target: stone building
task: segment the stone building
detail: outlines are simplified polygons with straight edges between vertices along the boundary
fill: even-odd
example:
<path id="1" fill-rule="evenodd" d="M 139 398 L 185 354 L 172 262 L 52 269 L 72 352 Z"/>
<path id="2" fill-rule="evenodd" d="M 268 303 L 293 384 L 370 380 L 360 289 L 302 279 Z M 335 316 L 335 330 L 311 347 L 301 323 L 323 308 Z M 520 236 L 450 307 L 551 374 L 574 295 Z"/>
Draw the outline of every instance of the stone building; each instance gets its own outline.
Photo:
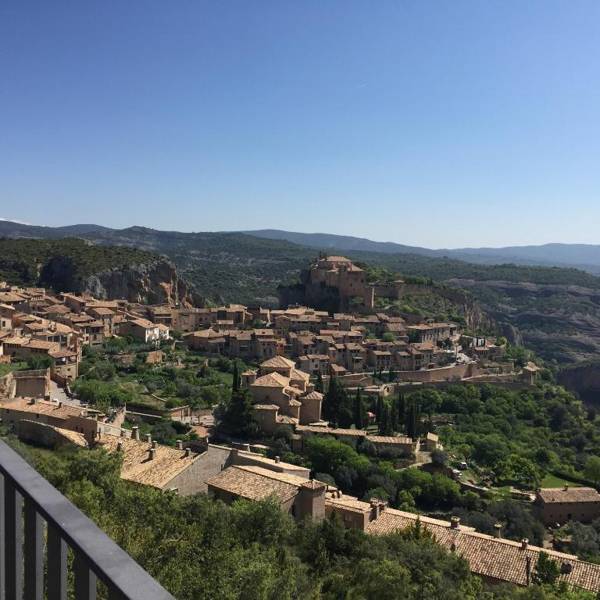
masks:
<path id="1" fill-rule="evenodd" d="M 536 495 L 536 504 L 543 522 L 548 526 L 552 526 L 570 521 L 590 522 L 600 516 L 600 495 L 596 489 L 588 487 L 573 487 L 565 486 L 561 488 L 547 488 L 539 490 Z"/>

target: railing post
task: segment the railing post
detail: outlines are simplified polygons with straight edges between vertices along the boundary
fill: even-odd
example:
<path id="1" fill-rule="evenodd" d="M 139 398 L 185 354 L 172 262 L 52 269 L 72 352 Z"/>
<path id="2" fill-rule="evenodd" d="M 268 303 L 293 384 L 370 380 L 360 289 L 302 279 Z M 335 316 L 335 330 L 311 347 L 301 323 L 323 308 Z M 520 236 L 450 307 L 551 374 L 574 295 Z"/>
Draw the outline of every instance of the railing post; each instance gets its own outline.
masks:
<path id="1" fill-rule="evenodd" d="M 47 594 L 48 600 L 67 600 L 67 545 L 61 537 L 59 532 L 53 525 L 49 523 L 48 528 L 47 554 L 48 574 L 48 590 Z"/>
<path id="2" fill-rule="evenodd" d="M 5 497 L 5 537 L 4 541 L 5 563 L 5 592 L 7 600 L 18 599 L 22 598 L 23 592 L 23 517 L 22 513 L 23 499 L 16 489 L 11 480 L 5 477 L 4 485 Z"/>
<path id="3" fill-rule="evenodd" d="M 5 486 L 5 479 L 4 475 L 0 474 L 0 600 L 6 600 L 5 589 Z"/>
<path id="4" fill-rule="evenodd" d="M 25 538 L 24 555 L 25 561 L 24 600 L 43 600 L 44 564 L 43 550 L 44 546 L 43 531 L 44 523 L 36 508 L 35 504 L 27 498 L 25 500 Z"/>
<path id="5" fill-rule="evenodd" d="M 75 596 L 76 600 L 96 600 L 97 592 L 97 579 L 95 574 L 91 570 L 87 561 L 75 551 L 74 567 L 75 585 Z"/>

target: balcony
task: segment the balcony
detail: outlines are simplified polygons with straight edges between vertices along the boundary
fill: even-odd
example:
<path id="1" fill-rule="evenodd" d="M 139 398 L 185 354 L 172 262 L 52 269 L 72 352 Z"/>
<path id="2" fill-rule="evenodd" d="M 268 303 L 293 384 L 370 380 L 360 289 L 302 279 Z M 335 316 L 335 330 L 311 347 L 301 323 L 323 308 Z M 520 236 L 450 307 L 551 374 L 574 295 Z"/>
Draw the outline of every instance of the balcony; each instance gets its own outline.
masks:
<path id="1" fill-rule="evenodd" d="M 88 518 L 4 442 L 0 440 L 0 600 L 66 600 L 68 593 L 77 600 L 96 600 L 99 581 L 104 587 L 110 600 L 174 600 L 172 596 Z M 68 561 L 70 552 L 74 558 Z"/>

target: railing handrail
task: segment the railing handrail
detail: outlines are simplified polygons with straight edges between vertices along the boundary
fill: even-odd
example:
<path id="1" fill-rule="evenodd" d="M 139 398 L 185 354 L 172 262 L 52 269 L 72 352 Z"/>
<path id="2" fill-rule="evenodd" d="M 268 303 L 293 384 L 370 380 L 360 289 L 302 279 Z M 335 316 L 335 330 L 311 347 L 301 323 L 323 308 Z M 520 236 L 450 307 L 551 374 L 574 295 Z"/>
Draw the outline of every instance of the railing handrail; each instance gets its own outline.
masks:
<path id="1" fill-rule="evenodd" d="M 128 600 L 175 600 L 173 596 L 168 592 L 129 555 L 93 522 L 46 480 L 4 441 L 0 440 L 0 472 L 10 479 L 20 494 L 34 503 L 39 514 L 59 531 L 62 539 L 75 551 L 83 555 L 98 578 Z"/>

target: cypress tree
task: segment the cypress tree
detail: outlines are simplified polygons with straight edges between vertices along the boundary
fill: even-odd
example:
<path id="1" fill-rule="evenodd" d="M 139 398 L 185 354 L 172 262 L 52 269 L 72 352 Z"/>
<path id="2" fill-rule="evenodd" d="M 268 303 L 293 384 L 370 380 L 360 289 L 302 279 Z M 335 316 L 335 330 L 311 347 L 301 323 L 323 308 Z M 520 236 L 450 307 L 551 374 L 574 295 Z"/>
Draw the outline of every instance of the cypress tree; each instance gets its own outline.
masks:
<path id="1" fill-rule="evenodd" d="M 324 392 L 324 384 L 322 375 L 319 371 L 316 381 L 315 386 L 315 391 L 322 393 Z"/>
<path id="2" fill-rule="evenodd" d="M 331 421 L 337 421 L 341 399 L 339 383 L 335 377 L 331 377 L 329 383 L 328 389 L 324 397 L 322 412 L 326 420 Z"/>
<path id="3" fill-rule="evenodd" d="M 408 409 L 406 413 L 406 434 L 414 440 L 418 435 L 419 407 L 414 399 L 409 399 Z"/>
<path id="4" fill-rule="evenodd" d="M 378 422 L 382 419 L 383 413 L 383 399 L 380 395 L 379 397 L 378 395 L 376 403 L 376 408 L 375 412 L 376 414 L 376 418 Z"/>
<path id="5" fill-rule="evenodd" d="M 353 412 L 354 419 L 354 423 L 357 429 L 363 429 L 365 426 L 365 421 L 364 406 L 361 393 L 361 388 L 358 388 L 354 399 Z"/>
<path id="6" fill-rule="evenodd" d="M 399 392 L 396 403 L 397 407 L 397 415 L 398 429 L 403 428 L 401 429 L 405 430 L 406 420 L 406 400 L 404 394 L 400 393 Z"/>
<path id="7" fill-rule="evenodd" d="M 397 403 L 394 399 L 391 401 L 390 416 L 390 426 L 393 432 L 395 432 L 399 429 L 398 414 L 398 408 Z"/>
<path id="8" fill-rule="evenodd" d="M 241 383 L 238 364 L 237 361 L 234 361 L 233 374 L 232 390 L 234 393 L 238 391 L 239 391 L 240 387 L 241 387 Z"/>
<path id="9" fill-rule="evenodd" d="M 390 408 L 389 404 L 384 401 L 382 409 L 382 417 L 379 423 L 379 434 L 387 436 L 392 435 Z"/>

